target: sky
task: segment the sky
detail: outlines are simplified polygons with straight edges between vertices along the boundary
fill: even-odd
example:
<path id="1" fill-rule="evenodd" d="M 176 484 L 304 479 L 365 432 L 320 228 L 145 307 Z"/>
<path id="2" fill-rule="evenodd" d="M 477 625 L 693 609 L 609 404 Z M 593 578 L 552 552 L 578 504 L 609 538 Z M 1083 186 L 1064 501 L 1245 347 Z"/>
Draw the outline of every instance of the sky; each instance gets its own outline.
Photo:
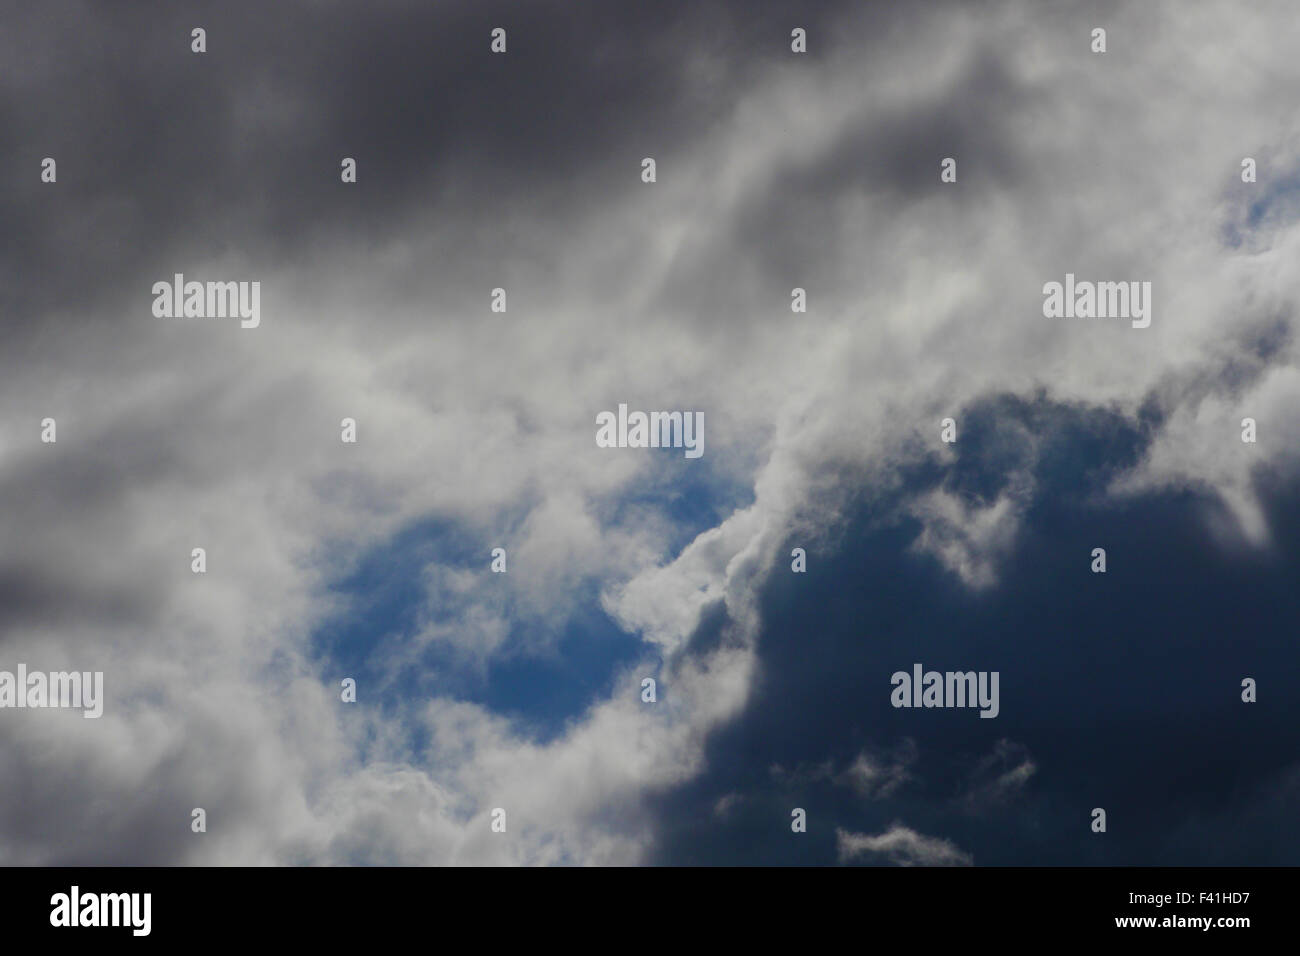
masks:
<path id="1" fill-rule="evenodd" d="M 1300 135 L 1294 123 L 1300 23 L 1284 0 L 1119 3 L 596 0 L 94 4 L 7 4 L 0 40 L 0 319 L 0 670 L 103 672 L 104 714 L 0 706 L 0 862 L 13 865 L 1293 865 L 1300 860 L 1300 698 L 1294 692 L 1300 612 Z M 156 316 L 152 287 L 181 273 L 187 280 L 260 283 L 260 322 Z M 704 450 L 598 446 L 597 415 L 618 408 L 702 413 Z M 1000 675 L 999 711 L 893 706 L 893 674 L 923 669 Z M 1150 322 L 1045 315 L 1044 285 L 1067 280 L 1151 283 Z"/>

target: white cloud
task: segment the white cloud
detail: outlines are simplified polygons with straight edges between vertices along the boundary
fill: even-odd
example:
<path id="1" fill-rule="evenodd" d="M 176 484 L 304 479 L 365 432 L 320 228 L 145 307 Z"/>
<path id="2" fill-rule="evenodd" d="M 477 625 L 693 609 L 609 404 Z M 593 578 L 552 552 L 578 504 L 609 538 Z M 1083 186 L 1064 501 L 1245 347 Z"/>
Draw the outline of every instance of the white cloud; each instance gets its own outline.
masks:
<path id="1" fill-rule="evenodd" d="M 973 857 L 957 847 L 950 841 L 921 834 L 899 823 L 894 823 L 884 832 L 877 836 L 836 829 L 837 849 L 840 861 L 845 862 L 864 856 L 881 856 L 898 866 L 973 866 Z"/>

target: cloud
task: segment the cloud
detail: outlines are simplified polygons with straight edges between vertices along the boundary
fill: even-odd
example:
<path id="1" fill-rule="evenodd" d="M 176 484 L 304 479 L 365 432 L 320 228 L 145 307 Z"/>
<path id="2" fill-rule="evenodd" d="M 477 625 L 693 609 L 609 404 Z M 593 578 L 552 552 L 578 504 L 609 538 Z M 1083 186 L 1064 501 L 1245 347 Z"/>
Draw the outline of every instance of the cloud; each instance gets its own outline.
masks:
<path id="1" fill-rule="evenodd" d="M 1013 505 L 1011 499 L 1004 496 L 988 507 L 972 506 L 941 488 L 916 500 L 912 506 L 912 514 L 923 522 L 923 530 L 914 544 L 918 550 L 932 553 L 967 585 L 974 588 L 986 587 L 996 582 L 996 561 L 1013 543 Z"/>
<path id="2" fill-rule="evenodd" d="M 863 856 L 883 856 L 892 864 L 900 866 L 971 866 L 975 860 L 948 840 L 923 835 L 899 823 L 894 823 L 884 832 L 875 836 L 837 829 L 836 836 L 840 862 L 848 862 Z"/>
<path id="3" fill-rule="evenodd" d="M 996 742 L 993 752 L 980 760 L 969 780 L 965 791 L 959 801 L 968 812 L 981 813 L 1005 804 L 1016 796 L 1037 771 L 1037 766 L 1025 746 L 1003 739 Z"/>
<path id="4" fill-rule="evenodd" d="M 959 464 L 937 445 L 938 422 L 1003 392 L 1105 409 L 1152 430 L 1149 455 L 1114 488 L 1202 487 L 1221 497 L 1251 543 L 1269 540 L 1255 477 L 1294 468 L 1296 222 L 1243 214 L 1237 154 L 1260 152 L 1268 175 L 1300 169 L 1300 146 L 1271 119 L 1289 113 L 1299 27 L 1285 4 L 1149 4 L 1111 14 L 1112 53 L 1093 58 L 1084 14 L 1015 1 L 990 7 L 823 4 L 809 20 L 814 54 L 792 60 L 780 4 L 706 4 L 660 18 L 629 2 L 586 11 L 510 5 L 512 53 L 489 60 L 481 4 L 266 9 L 233 3 L 209 12 L 209 55 L 187 52 L 193 10 L 110 18 L 55 4 L 22 16 L 0 41 L 7 144 L 34 173 L 0 205 L 20 242 L 0 270 L 8 328 L 0 379 L 0 535 L 22 544 L 0 563 L 4 656 L 36 666 L 106 670 L 107 712 L 94 729 L 29 716 L 1 724 L 6 779 L 27 781 L 0 821 L 0 844 L 11 862 L 639 862 L 653 838 L 644 800 L 700 772 L 707 738 L 759 690 L 760 592 L 792 535 L 819 561 L 855 499 L 885 501 L 916 523 L 916 542 L 972 588 L 996 582 L 1032 488 L 910 487 L 906 475 Z M 336 699 L 341 663 L 320 655 L 314 638 L 346 610 L 340 583 L 367 558 L 428 521 L 453 525 L 473 557 L 414 549 L 416 623 L 375 639 L 370 659 L 381 676 L 419 665 L 428 647 L 453 647 L 468 669 L 555 649 L 565 622 L 590 604 L 610 614 L 640 658 L 554 741 L 536 743 L 495 712 L 436 686 L 388 711 L 365 685 L 354 708 Z M 1149 330 L 1042 318 L 1040 287 L 1065 273 L 1154 280 L 1156 316 Z M 703 410 L 710 438 L 701 462 L 594 447 L 594 413 L 618 404 Z M 148 288 L 174 272 L 263 282 L 261 328 L 153 319 Z M 653 710 L 639 703 L 637 678 L 656 667 L 666 691 Z M 680 517 L 671 491 L 689 481 L 707 519 Z M 880 793 L 892 771 L 863 763 L 851 778 Z M 1262 423 L 1258 446 L 1241 446 L 1235 422 L 1251 413 Z M 509 839 L 496 839 L 485 823 L 495 805 L 510 811 Z M 336 181 L 339 158 L 359 155 L 356 189 Z M 511 553 L 504 582 L 485 570 L 493 546 Z M 899 828 L 866 840 L 934 848 Z M 58 185 L 37 182 L 40 157 L 60 159 Z M 657 155 L 661 181 L 640 184 L 639 159 Z M 209 834 L 187 831 L 192 806 L 210 810 Z M 939 159 L 958 157 L 959 183 L 939 184 Z M 36 441 L 38 421 L 58 418 L 58 444 Z M 358 445 L 338 442 L 341 417 L 357 418 Z M 793 286 L 809 288 L 810 312 L 788 311 Z M 1244 367 L 1251 373 L 1238 390 L 1207 386 Z M 495 286 L 509 289 L 509 313 L 487 311 Z M 208 549 L 208 574 L 189 573 L 193 546 Z M 696 641 L 711 613 L 722 623 L 714 645 Z M 1269 349 L 1238 333 L 1241 326 L 1271 330 Z M 1242 74 L 1231 51 L 1242 48 L 1262 67 Z"/>
<path id="5" fill-rule="evenodd" d="M 892 758 L 880 758 L 863 750 L 836 780 L 851 787 L 859 794 L 869 799 L 878 799 L 891 796 L 913 777 L 908 768 L 916 761 L 917 753 L 914 741 L 909 739 L 904 741 Z"/>

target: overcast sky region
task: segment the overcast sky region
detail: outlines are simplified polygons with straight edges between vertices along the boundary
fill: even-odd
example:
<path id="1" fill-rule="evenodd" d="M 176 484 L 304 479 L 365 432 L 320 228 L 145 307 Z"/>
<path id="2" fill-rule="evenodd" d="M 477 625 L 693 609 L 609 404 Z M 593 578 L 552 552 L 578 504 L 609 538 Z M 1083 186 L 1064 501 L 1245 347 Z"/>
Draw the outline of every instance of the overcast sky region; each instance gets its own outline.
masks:
<path id="1" fill-rule="evenodd" d="M 0 36 L 0 542 L 0 670 L 104 672 L 103 717 L 66 709 L 0 708 L 0 863 L 22 865 L 1244 865 L 1300 863 L 1300 341 L 1300 19 L 1291 0 L 886 3 L 857 0 L 505 0 L 77 3 L 6 4 Z M 999 712 L 893 706 L 891 674 L 926 669 L 1000 674 Z M 619 408 L 702 412 L 703 450 L 598 447 L 596 415 Z M 155 316 L 153 285 L 185 279 L 260 283 L 260 322 Z M 1150 283 L 1150 321 L 1046 316 L 1044 285 L 1082 280 Z"/>

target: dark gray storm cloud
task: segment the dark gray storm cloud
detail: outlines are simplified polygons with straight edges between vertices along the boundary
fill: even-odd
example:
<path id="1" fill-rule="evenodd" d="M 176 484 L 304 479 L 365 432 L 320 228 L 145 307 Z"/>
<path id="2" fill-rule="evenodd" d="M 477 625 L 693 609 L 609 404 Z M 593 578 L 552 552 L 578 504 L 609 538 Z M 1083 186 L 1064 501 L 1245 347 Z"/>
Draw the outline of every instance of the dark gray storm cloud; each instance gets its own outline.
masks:
<path id="1" fill-rule="evenodd" d="M 5 31 L 4 128 L 0 142 L 7 160 L 4 302 L 13 333 L 35 327 L 46 308 L 73 312 L 88 299 L 130 298 L 143 277 L 184 267 L 184 254 L 235 248 L 252 258 L 302 262 L 332 236 L 375 242 L 421 223 L 452 217 L 465 255 L 510 255 L 510 231 L 491 226 L 523 207 L 561 234 L 570 221 L 592 215 L 650 148 L 671 163 L 675 148 L 727 113 L 750 82 L 787 49 L 788 16 L 779 3 L 401 3 L 365 10 L 349 3 L 138 4 L 111 10 L 88 3 L 55 3 L 14 11 Z M 47 155 L 59 161 L 60 189 L 48 191 L 31 173 Z M 340 189 L 338 164 L 345 155 L 359 160 L 358 189 Z M 507 27 L 509 56 L 486 57 L 491 28 Z M 800 10 L 800 22 L 815 29 L 834 5 L 813 3 Z M 190 30 L 199 25 L 207 31 L 207 54 L 191 53 Z"/>

